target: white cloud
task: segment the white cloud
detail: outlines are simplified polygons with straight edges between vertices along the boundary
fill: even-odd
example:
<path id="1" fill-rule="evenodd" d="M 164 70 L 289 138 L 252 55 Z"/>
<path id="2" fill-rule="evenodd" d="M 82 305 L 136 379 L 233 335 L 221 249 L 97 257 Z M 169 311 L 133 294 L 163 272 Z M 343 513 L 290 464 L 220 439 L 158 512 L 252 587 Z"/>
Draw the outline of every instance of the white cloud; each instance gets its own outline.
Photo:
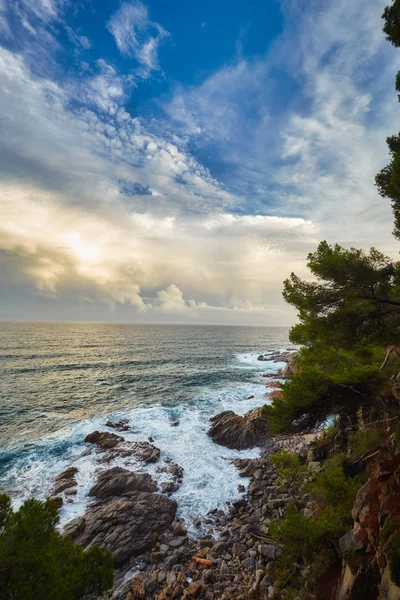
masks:
<path id="1" fill-rule="evenodd" d="M 152 71 L 156 71 L 160 69 L 158 58 L 158 52 L 160 44 L 170 35 L 162 26 L 150 20 L 147 7 L 139 0 L 122 4 L 120 8 L 111 18 L 108 23 L 108 28 L 114 37 L 116 43 L 121 53 L 135 58 L 143 67 L 141 74 L 146 77 L 150 75 Z"/>
<path id="2" fill-rule="evenodd" d="M 106 59 L 86 67 L 83 77 L 56 83 L 51 76 L 32 76 L 29 66 L 35 53 L 0 51 L 0 265 L 2 286 L 42 298 L 55 305 L 65 303 L 65 315 L 73 318 L 76 305 L 105 306 L 139 320 L 282 324 L 293 321 L 293 311 L 282 302 L 282 280 L 292 272 L 305 275 L 305 258 L 321 238 L 367 246 L 373 243 L 392 253 L 398 252 L 390 238 L 392 219 L 389 204 L 378 197 L 373 187 L 373 175 L 386 161 L 385 136 L 393 131 L 392 116 L 397 107 L 393 86 L 395 67 L 391 52 L 380 31 L 379 15 L 384 2 L 354 0 L 349 21 L 346 2 L 310 2 L 306 12 L 301 1 L 282 4 L 288 21 L 284 33 L 266 58 L 255 61 L 241 60 L 218 71 L 196 88 L 179 88 L 166 108 L 168 118 L 163 123 L 131 117 L 124 106 L 135 79 L 121 75 Z M 122 53 L 136 57 L 146 75 L 159 68 L 158 47 L 168 34 L 152 21 L 142 3 L 123 4 L 108 24 Z M 287 68 L 292 83 L 301 90 L 284 108 L 274 95 L 277 87 L 272 70 Z M 212 167 L 224 165 L 216 176 L 188 150 L 206 151 Z M 57 14 L 63 4 L 53 2 L 41 8 L 43 15 Z M 48 62 L 42 47 L 41 61 Z M 38 30 L 37 43 L 43 42 Z"/>

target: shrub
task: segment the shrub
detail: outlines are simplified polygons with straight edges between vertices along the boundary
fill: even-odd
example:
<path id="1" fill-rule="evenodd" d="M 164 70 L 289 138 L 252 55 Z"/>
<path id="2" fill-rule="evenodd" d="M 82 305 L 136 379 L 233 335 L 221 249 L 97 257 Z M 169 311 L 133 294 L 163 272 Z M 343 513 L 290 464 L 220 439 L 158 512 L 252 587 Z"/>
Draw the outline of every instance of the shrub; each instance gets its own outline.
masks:
<path id="1" fill-rule="evenodd" d="M 277 474 L 280 481 L 288 480 L 291 483 L 300 483 L 303 479 L 306 471 L 306 467 L 302 465 L 298 457 L 297 456 L 286 451 L 281 452 L 270 455 L 270 462 L 277 467 Z"/>
<path id="2" fill-rule="evenodd" d="M 374 428 L 370 428 L 363 430 L 357 430 L 356 432 L 352 432 L 348 437 L 348 440 L 351 446 L 353 446 L 353 456 L 357 457 L 362 455 L 373 451 L 380 447 L 382 438 L 382 429 Z"/>
<path id="3" fill-rule="evenodd" d="M 351 511 L 351 507 L 354 501 L 357 491 L 364 481 L 364 476 L 358 476 L 353 478 L 345 475 L 343 468 L 343 456 L 339 454 L 328 461 L 321 472 L 317 474 L 308 488 L 314 499 L 322 508 L 330 505 L 334 506 L 343 505 L 349 508 L 349 514 Z"/>
<path id="4" fill-rule="evenodd" d="M 388 519 L 385 523 L 380 532 L 380 538 L 382 542 L 382 543 L 386 543 L 389 539 L 392 534 L 400 527 L 394 523 L 393 520 Z"/>
<path id="5" fill-rule="evenodd" d="M 285 549 L 285 554 L 289 553 L 295 560 L 300 559 L 305 561 L 310 560 L 313 554 L 317 553 L 320 547 L 320 530 L 316 520 L 302 515 L 291 509 L 282 522 L 278 522 L 274 521 L 269 524 L 269 531 L 272 537 L 283 545 Z"/>
<path id="6" fill-rule="evenodd" d="M 3 493 L 0 497 L 0 600 L 82 600 L 96 597 L 113 586 L 113 560 L 111 552 L 102 550 L 95 545 L 85 550 L 80 546 L 74 544 L 70 538 L 61 536 L 55 528 L 59 519 L 54 500 L 49 499 L 44 502 L 33 499 L 27 500 L 18 511 L 14 512 L 11 507 L 10 498 Z"/>

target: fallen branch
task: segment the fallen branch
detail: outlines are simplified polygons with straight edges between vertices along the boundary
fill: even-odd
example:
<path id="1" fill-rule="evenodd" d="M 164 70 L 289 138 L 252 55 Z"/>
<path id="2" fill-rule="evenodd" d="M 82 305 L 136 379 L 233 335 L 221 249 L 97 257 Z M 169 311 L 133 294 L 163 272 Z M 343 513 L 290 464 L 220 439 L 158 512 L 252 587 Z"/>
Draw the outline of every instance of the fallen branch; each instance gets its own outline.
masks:
<path id="1" fill-rule="evenodd" d="M 195 556 L 191 558 L 193 559 L 192 560 L 197 563 L 203 565 L 210 567 L 213 565 L 213 561 Z"/>

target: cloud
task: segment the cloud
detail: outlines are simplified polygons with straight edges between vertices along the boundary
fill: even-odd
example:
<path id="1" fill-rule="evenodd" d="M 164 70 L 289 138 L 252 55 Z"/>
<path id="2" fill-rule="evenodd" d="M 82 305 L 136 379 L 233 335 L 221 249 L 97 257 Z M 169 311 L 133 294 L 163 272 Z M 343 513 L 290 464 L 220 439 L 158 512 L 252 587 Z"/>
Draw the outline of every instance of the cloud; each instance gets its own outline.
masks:
<path id="1" fill-rule="evenodd" d="M 160 68 L 158 58 L 158 52 L 160 44 L 170 35 L 162 26 L 150 20 L 147 7 L 139 0 L 122 4 L 120 8 L 110 19 L 108 23 L 108 29 L 112 34 L 121 53 L 128 56 L 134 57 L 143 67 L 141 71 L 142 76 L 147 77 L 154 71 L 158 71 Z"/>
<path id="2" fill-rule="evenodd" d="M 384 244 L 386 250 L 395 254 L 395 242 L 391 240 L 392 215 L 389 203 L 379 198 L 374 186 L 374 175 L 387 161 L 386 136 L 393 133 L 393 115 L 398 107 L 393 87 L 396 68 L 395 51 L 385 40 L 381 30 L 381 15 L 386 2 L 365 2 L 357 0 L 349 7 L 348 2 L 309 2 L 305 11 L 303 2 L 281 1 L 285 23 L 284 32 L 274 42 L 265 57 L 254 60 L 239 57 L 215 72 L 197 87 L 178 86 L 164 106 L 168 119 L 172 119 L 178 131 L 188 134 L 196 156 L 210 156 L 211 173 L 228 185 L 231 193 L 249 199 L 241 208 L 246 212 L 303 217 L 319 224 L 322 235 L 345 244 Z"/>
<path id="3" fill-rule="evenodd" d="M 0 47 L 0 276 L 7 300 L 0 315 L 17 318 L 22 314 L 65 317 L 219 323 L 286 324 L 294 321 L 293 311 L 281 300 L 282 280 L 293 271 L 304 277 L 306 256 L 322 238 L 366 247 L 374 243 L 395 256 L 397 249 L 391 241 L 392 216 L 389 204 L 379 199 L 373 187 L 373 175 L 388 160 L 384 138 L 393 131 L 392 116 L 397 106 L 393 85 L 396 67 L 391 48 L 380 32 L 379 16 L 384 2 L 354 0 L 351 8 L 342 0 L 335 3 L 310 1 L 306 11 L 301 1 L 281 2 L 286 21 L 284 32 L 263 58 L 236 57 L 196 87 L 179 85 L 163 103 L 164 115 L 149 119 L 128 113 L 130 95 L 140 83 L 136 75 L 123 73 L 116 62 L 105 57 L 92 62 L 88 51 L 85 71 L 58 78 L 52 61 L 58 39 L 44 37 L 44 24 L 62 15 L 63 3 L 35 3 L 35 13 L 25 7 L 26 15 L 41 14 L 30 21 L 36 33 L 27 30 L 17 54 Z M 145 77 L 159 69 L 158 49 L 169 34 L 151 20 L 143 3 L 123 4 L 107 23 L 122 54 L 136 58 Z M 82 47 L 81 36 L 73 41 Z"/>

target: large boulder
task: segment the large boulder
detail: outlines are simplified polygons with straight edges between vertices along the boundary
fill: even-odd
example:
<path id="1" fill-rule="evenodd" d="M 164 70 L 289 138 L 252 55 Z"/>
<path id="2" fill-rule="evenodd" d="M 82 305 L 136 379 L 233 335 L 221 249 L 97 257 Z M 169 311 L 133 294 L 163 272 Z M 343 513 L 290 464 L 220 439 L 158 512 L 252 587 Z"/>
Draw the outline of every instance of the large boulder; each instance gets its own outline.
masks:
<path id="1" fill-rule="evenodd" d="M 241 450 L 251 448 L 255 446 L 260 445 L 264 442 L 268 434 L 268 424 L 266 420 L 261 414 L 260 409 L 256 409 L 249 412 L 243 417 L 236 414 L 232 411 L 224 411 L 209 420 L 212 424 L 208 434 L 214 442 L 227 448 Z"/>
<path id="2" fill-rule="evenodd" d="M 124 458 L 132 457 L 147 464 L 157 462 L 160 457 L 160 449 L 148 442 L 125 441 L 123 437 L 111 432 L 102 432 L 96 431 L 87 435 L 85 439 L 86 443 L 96 444 L 100 452 L 105 453 L 100 462 L 109 462 L 117 457 Z"/>
<path id="3" fill-rule="evenodd" d="M 101 451 L 105 451 L 115 447 L 120 443 L 124 441 L 124 438 L 113 433 L 107 432 L 102 432 L 96 431 L 91 433 L 86 436 L 84 441 L 87 443 L 91 443 L 96 444 Z"/>
<path id="4" fill-rule="evenodd" d="M 76 467 L 71 466 L 57 476 L 54 481 L 54 485 L 51 491 L 51 495 L 56 495 L 66 490 L 78 486 L 76 481 L 75 476 L 78 471 Z"/>
<path id="5" fill-rule="evenodd" d="M 89 496 L 94 496 L 100 499 L 105 499 L 114 496 L 120 496 L 132 492 L 154 492 L 158 488 L 156 483 L 149 474 L 139 474 L 120 467 L 115 467 L 104 471 L 100 474 L 97 483 L 89 490 Z"/>
<path id="6" fill-rule="evenodd" d="M 132 457 L 139 461 L 143 462 L 147 464 L 154 463 L 158 461 L 160 457 L 160 449 L 148 442 L 133 442 L 127 441 L 118 444 L 106 452 L 102 462 L 108 462 L 116 458 L 127 458 Z"/>
<path id="7" fill-rule="evenodd" d="M 172 523 L 176 514 L 177 506 L 175 502 L 164 496 L 158 494 L 146 492 L 137 492 L 91 505 L 87 509 L 83 517 L 71 521 L 65 528 L 64 533 L 71 536 L 75 542 L 87 547 L 92 544 L 97 544 L 103 549 L 110 549 L 113 553 L 116 568 L 122 565 L 131 557 L 136 556 L 151 548 L 161 535 Z"/>

